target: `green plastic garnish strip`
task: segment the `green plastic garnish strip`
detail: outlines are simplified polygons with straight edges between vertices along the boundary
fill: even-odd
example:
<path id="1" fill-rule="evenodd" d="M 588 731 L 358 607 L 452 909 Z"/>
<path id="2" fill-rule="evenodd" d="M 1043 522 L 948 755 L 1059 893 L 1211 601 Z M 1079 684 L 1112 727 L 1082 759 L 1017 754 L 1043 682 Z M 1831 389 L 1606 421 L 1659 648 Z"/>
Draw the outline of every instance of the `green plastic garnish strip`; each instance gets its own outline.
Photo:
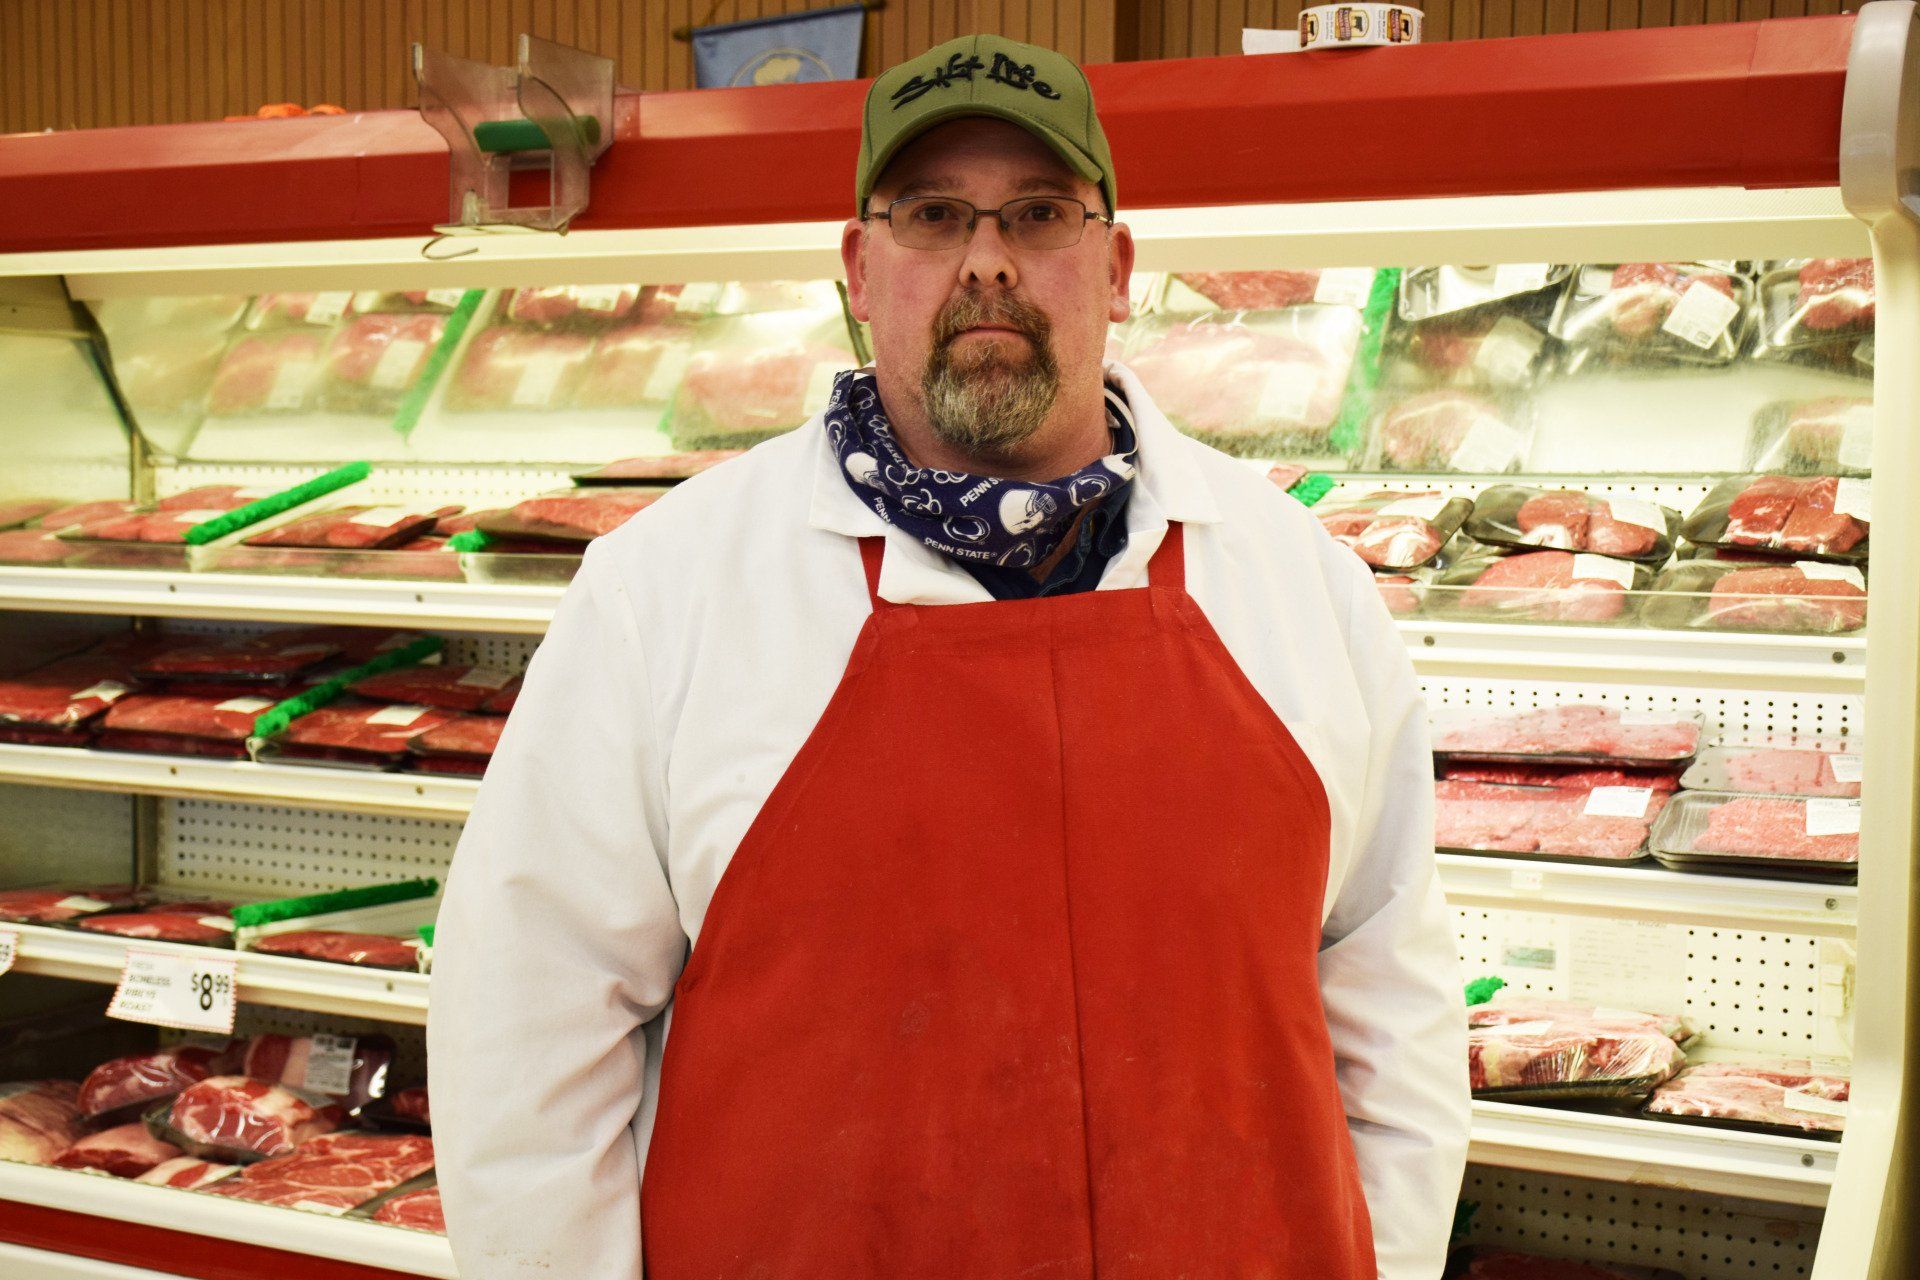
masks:
<path id="1" fill-rule="evenodd" d="M 478 529 L 470 529 L 452 536 L 447 543 L 447 549 L 457 552 L 483 552 L 492 542 L 491 536 Z"/>
<path id="2" fill-rule="evenodd" d="M 434 945 L 436 925 L 432 924 L 426 924 L 418 927 L 417 934 L 424 944 L 430 948 Z"/>
<path id="3" fill-rule="evenodd" d="M 476 146 L 483 152 L 497 154 L 551 149 L 551 145 L 545 132 L 530 118 L 477 122 L 472 131 Z M 597 146 L 601 135 L 601 126 L 598 117 L 588 114 L 559 118 L 554 124 L 569 122 L 584 147 Z"/>
<path id="4" fill-rule="evenodd" d="M 269 738 L 285 731 L 293 720 L 331 702 L 352 684 L 364 678 L 403 666 L 414 665 L 441 650 L 445 643 L 443 637 L 427 635 L 341 673 L 291 698 L 282 701 L 262 713 L 255 719 L 253 737 Z"/>
<path id="5" fill-rule="evenodd" d="M 371 473 L 371 463 L 358 460 L 272 495 L 227 512 L 189 528 L 183 536 L 187 545 L 201 545 L 364 479 Z"/>
<path id="6" fill-rule="evenodd" d="M 1364 425 L 1381 372 L 1381 351 L 1387 320 L 1397 299 L 1401 269 L 1391 268 L 1376 271 L 1368 300 L 1363 310 L 1363 325 L 1340 415 L 1329 434 L 1329 444 L 1336 452 L 1349 456 L 1361 446 Z"/>
<path id="7" fill-rule="evenodd" d="M 431 897 L 439 891 L 439 882 L 432 878 L 420 878 L 239 905 L 230 913 L 235 927 L 255 927 L 291 919 Z"/>
<path id="8" fill-rule="evenodd" d="M 1324 498 L 1333 488 L 1336 482 L 1332 476 L 1324 473 L 1308 473 L 1286 491 L 1304 505 L 1311 507 Z"/>
<path id="9" fill-rule="evenodd" d="M 416 426 L 435 387 L 450 364 L 455 350 L 469 327 L 485 295 L 485 290 L 468 289 L 449 315 L 440 339 L 429 354 L 420 375 L 398 405 L 391 426 L 394 432 L 405 440 Z"/>
<path id="10" fill-rule="evenodd" d="M 1503 979 L 1493 976 L 1486 976 L 1467 983 L 1465 989 L 1465 1003 L 1470 1007 L 1488 1003 L 1496 993 L 1507 985 Z"/>

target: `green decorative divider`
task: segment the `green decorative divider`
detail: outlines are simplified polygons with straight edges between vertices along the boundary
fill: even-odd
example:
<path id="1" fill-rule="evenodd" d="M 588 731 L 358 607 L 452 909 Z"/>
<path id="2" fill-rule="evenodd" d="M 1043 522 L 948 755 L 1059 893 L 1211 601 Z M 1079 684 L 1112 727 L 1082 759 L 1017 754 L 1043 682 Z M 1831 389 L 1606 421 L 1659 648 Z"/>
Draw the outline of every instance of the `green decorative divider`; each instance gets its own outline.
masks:
<path id="1" fill-rule="evenodd" d="M 377 884 L 236 906 L 230 915 L 236 927 L 254 927 L 290 919 L 430 897 L 439 891 L 439 881 L 431 877 L 405 881 Z"/>
<path id="2" fill-rule="evenodd" d="M 187 545 L 201 545 L 364 479 L 371 473 L 371 463 L 358 460 L 272 495 L 227 512 L 189 528 L 183 536 Z"/>

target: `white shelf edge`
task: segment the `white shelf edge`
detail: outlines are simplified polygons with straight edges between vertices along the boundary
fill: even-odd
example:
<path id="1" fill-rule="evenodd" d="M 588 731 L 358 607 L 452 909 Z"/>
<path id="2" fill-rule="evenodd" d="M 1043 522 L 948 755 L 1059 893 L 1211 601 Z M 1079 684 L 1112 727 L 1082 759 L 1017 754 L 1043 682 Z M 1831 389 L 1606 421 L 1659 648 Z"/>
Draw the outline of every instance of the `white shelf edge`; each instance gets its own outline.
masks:
<path id="1" fill-rule="evenodd" d="M 269 764 L 247 761 L 113 752 L 71 748 L 0 744 L 0 782 L 182 798 L 208 799 L 460 821 L 469 810 L 480 780 L 472 778 Z"/>
<path id="2" fill-rule="evenodd" d="M 354 966 L 282 956 L 220 950 L 215 955 L 237 958 L 240 1002 L 418 1025 L 426 1023 L 429 983 L 428 975 Z M 18 935 L 14 971 L 103 984 L 118 983 L 128 946 L 192 957 L 206 955 L 208 948 L 25 924 L 0 924 Z"/>
<path id="3" fill-rule="evenodd" d="M 1693 874 L 1640 865 L 1613 867 L 1555 863 L 1519 858 L 1443 853 L 1435 855 L 1439 876 L 1450 906 L 1608 916 L 1736 929 L 1761 927 L 1808 936 L 1850 937 L 1854 934 L 1859 890 L 1852 884 Z"/>
<path id="4" fill-rule="evenodd" d="M 381 1224 L 246 1202 L 99 1175 L 0 1161 L 0 1199 L 154 1227 L 440 1280 L 457 1280 L 451 1249 L 444 1238 Z"/>
<path id="5" fill-rule="evenodd" d="M 1471 1163 L 1806 1206 L 1825 1206 L 1842 1144 L 1816 1139 L 1750 1134 L 1722 1128 L 1686 1125 L 1629 1117 L 1476 1100 L 1469 1157 Z"/>

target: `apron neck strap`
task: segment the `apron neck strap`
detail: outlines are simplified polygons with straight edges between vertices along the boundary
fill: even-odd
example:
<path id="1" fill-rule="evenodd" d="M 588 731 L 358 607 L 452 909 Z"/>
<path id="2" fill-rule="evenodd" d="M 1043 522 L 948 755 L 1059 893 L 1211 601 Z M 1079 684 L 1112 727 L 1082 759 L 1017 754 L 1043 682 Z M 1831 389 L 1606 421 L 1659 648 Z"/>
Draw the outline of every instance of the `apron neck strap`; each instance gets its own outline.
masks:
<path id="1" fill-rule="evenodd" d="M 859 539 L 861 556 L 872 609 L 877 612 L 884 605 L 879 593 L 879 586 L 885 542 L 884 536 L 868 536 Z"/>
<path id="2" fill-rule="evenodd" d="M 1184 590 L 1183 525 L 1170 521 L 1160 544 L 1151 557 L 1148 569 L 1149 585 L 1179 591 Z M 884 603 L 879 593 L 879 587 L 885 544 L 884 536 L 868 536 L 859 539 L 861 557 L 872 608 L 877 612 Z"/>

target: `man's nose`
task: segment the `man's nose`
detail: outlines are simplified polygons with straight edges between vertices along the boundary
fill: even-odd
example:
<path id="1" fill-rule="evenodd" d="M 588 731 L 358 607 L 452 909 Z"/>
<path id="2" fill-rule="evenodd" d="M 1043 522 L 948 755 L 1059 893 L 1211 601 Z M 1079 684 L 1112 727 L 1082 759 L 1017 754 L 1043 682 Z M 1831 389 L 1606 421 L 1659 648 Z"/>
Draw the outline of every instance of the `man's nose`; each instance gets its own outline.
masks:
<path id="1" fill-rule="evenodd" d="M 1018 282 L 1017 268 L 997 215 L 983 213 L 978 219 L 962 260 L 959 281 L 964 287 L 973 288 L 990 283 L 1006 289 L 1014 288 Z"/>

